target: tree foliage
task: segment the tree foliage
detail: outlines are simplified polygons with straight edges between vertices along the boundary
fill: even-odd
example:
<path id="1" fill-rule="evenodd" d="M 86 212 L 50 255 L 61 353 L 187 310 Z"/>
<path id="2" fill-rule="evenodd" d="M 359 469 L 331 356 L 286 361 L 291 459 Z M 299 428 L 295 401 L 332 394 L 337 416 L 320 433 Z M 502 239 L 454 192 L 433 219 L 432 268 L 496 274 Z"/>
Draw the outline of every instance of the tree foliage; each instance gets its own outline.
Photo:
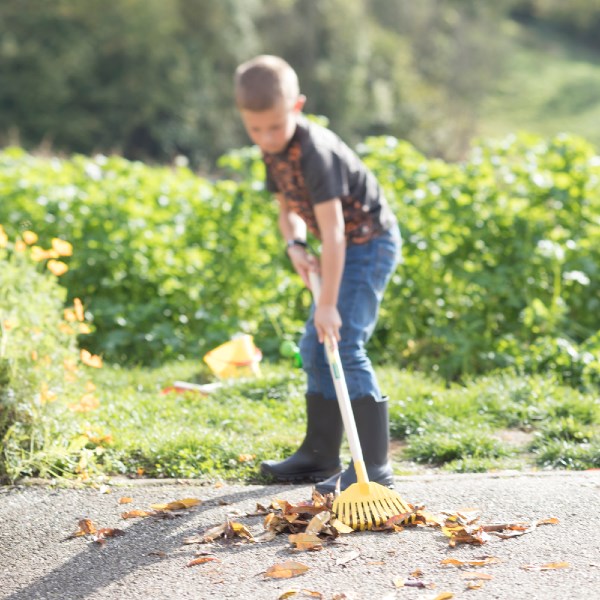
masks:
<path id="1" fill-rule="evenodd" d="M 477 125 L 478 110 L 488 88 L 500 71 L 506 42 L 499 25 L 512 8 L 544 17 L 563 19 L 559 2 L 515 0 L 485 3 L 474 0 L 432 0 L 391 2 L 384 0 L 275 0 L 243 0 L 124 0 L 113 4 L 97 0 L 6 0 L 0 4 L 0 143 L 19 143 L 30 150 L 42 146 L 58 152 L 118 152 L 127 157 L 168 161 L 181 154 L 209 169 L 228 148 L 239 147 L 247 141 L 232 103 L 231 78 L 237 64 L 260 52 L 282 55 L 297 68 L 310 112 L 325 115 L 343 138 L 354 144 L 367 135 L 388 134 L 411 141 L 424 152 L 450 158 L 463 157 Z M 580 2 L 571 12 L 570 19 L 579 32 L 598 19 L 597 3 Z"/>

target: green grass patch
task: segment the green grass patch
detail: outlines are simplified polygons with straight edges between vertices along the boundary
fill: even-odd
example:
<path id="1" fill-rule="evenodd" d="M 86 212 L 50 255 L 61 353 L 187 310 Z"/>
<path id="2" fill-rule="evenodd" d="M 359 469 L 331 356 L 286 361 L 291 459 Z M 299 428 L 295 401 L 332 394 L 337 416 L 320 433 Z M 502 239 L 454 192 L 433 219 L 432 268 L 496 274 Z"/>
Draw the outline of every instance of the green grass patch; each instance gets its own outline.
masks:
<path id="1" fill-rule="evenodd" d="M 127 368 L 106 366 L 88 373 L 95 383 L 99 406 L 90 412 L 56 411 L 34 424 L 34 432 L 45 432 L 46 443 L 37 442 L 35 451 L 12 456 L 11 472 L 13 480 L 23 475 L 74 477 L 86 481 L 109 475 L 260 481 L 258 464 L 267 458 L 283 458 L 295 450 L 304 437 L 304 376 L 301 370 L 290 368 L 288 364 L 263 364 L 261 377 L 230 383 L 211 394 L 163 392 L 176 381 L 206 382 L 211 378 L 200 360 L 169 363 L 159 368 Z M 401 441 L 402 450 L 395 452 L 396 469 L 423 471 L 419 465 L 451 472 L 482 472 L 509 469 L 551 468 L 582 469 L 600 467 L 600 404 L 596 393 L 584 393 L 558 383 L 552 376 L 522 376 L 505 371 L 448 386 L 438 378 L 387 367 L 377 369 L 383 391 L 389 392 L 391 437 Z M 342 447 L 343 457 L 349 458 L 347 446 Z"/>

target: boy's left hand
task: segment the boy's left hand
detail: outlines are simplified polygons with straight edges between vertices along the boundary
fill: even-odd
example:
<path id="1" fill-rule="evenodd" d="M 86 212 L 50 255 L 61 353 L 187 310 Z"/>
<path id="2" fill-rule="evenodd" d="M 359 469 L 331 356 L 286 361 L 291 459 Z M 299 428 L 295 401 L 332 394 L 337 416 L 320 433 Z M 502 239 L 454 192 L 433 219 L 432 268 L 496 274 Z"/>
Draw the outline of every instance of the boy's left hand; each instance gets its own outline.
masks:
<path id="1" fill-rule="evenodd" d="M 340 329 L 342 325 L 342 321 L 337 308 L 335 305 L 318 305 L 315 310 L 314 321 L 320 343 L 323 343 L 328 336 L 334 339 L 338 342 L 341 340 Z"/>

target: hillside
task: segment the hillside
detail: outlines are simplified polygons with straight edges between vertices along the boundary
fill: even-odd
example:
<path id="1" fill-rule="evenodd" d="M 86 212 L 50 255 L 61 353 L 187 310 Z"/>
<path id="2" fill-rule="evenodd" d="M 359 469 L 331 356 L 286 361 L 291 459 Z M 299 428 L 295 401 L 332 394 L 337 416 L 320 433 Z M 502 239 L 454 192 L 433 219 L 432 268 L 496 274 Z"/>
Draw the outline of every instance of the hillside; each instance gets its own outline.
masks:
<path id="1" fill-rule="evenodd" d="M 493 91 L 482 105 L 478 135 L 498 137 L 520 129 L 547 136 L 562 132 L 572 133 L 584 136 L 600 148 L 600 51 L 594 51 L 547 27 L 522 25 L 514 21 L 506 21 L 503 25 L 504 32 L 512 43 L 506 45 L 506 66 Z"/>

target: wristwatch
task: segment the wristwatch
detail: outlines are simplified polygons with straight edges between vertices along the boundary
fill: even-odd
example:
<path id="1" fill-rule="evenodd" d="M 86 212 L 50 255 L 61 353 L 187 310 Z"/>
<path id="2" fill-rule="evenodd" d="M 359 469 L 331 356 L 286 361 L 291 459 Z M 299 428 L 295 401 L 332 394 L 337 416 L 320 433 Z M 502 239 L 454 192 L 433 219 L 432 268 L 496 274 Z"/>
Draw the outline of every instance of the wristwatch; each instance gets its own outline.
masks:
<path id="1" fill-rule="evenodd" d="M 303 240 L 297 239 L 292 239 L 287 241 L 286 246 L 286 251 L 295 246 L 299 246 L 305 248 L 309 247 L 308 246 L 307 242 Z"/>

